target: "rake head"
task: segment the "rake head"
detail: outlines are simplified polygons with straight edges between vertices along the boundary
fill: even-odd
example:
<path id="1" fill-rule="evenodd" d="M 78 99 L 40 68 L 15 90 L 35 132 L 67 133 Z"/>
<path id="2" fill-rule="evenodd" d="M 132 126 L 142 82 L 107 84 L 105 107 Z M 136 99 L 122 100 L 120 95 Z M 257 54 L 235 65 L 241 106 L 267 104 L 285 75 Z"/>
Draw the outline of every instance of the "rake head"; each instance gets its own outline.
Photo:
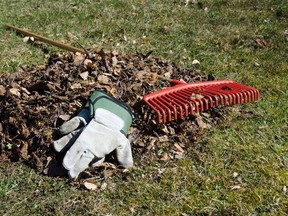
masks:
<path id="1" fill-rule="evenodd" d="M 209 81 L 194 83 L 182 83 L 176 80 L 172 82 L 177 85 L 160 90 L 144 96 L 144 100 L 152 110 L 154 110 L 157 115 L 157 119 L 158 123 L 163 123 L 179 119 L 182 119 L 187 116 L 196 113 L 208 110 L 213 107 L 246 103 L 258 100 L 259 98 L 259 92 L 257 89 L 234 82 L 229 80 Z"/>

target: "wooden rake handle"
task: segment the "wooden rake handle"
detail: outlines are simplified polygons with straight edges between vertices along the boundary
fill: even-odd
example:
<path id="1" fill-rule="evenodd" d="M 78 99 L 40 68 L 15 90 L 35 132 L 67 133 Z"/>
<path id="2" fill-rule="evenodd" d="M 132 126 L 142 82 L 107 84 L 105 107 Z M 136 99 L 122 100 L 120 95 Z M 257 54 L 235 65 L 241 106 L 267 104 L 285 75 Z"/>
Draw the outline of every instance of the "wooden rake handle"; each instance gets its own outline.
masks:
<path id="1" fill-rule="evenodd" d="M 5 27 L 9 29 L 14 30 L 19 33 L 23 34 L 23 35 L 35 38 L 35 40 L 41 41 L 47 43 L 51 45 L 53 45 L 59 48 L 64 49 L 68 51 L 75 52 L 83 53 L 84 54 L 86 53 L 85 50 L 80 49 L 75 47 L 58 42 L 54 41 L 50 39 L 36 34 L 19 28 L 8 24 L 6 24 Z"/>

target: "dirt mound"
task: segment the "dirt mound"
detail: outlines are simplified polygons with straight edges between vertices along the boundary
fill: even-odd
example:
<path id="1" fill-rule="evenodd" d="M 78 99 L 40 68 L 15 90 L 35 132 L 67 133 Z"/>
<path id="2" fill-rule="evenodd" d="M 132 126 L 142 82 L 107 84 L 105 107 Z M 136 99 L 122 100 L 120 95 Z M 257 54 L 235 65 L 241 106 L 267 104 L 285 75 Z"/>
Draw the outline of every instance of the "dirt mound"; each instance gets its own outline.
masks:
<path id="1" fill-rule="evenodd" d="M 114 51 L 106 53 L 102 50 L 84 55 L 79 53 L 73 54 L 71 53 L 65 56 L 53 55 L 48 59 L 47 64 L 31 68 L 20 68 L 16 73 L 0 76 L 0 143 L 0 160 L 22 161 L 42 172 L 46 169 L 49 162 L 57 157 L 52 145 L 53 139 L 59 138 L 55 132 L 58 126 L 78 113 L 86 102 L 90 94 L 96 89 L 101 89 L 130 105 L 136 116 L 131 128 L 130 137 L 134 154 L 140 159 L 147 157 L 150 161 L 157 160 L 167 160 L 185 157 L 186 152 L 193 142 L 201 138 L 203 128 L 209 127 L 220 119 L 223 114 L 218 109 L 197 116 L 193 116 L 181 121 L 173 122 L 163 125 L 153 124 L 153 116 L 149 118 L 147 114 L 148 107 L 143 103 L 142 99 L 145 94 L 170 86 L 168 79 L 181 79 L 187 82 L 203 81 L 208 79 L 195 69 L 187 69 L 179 67 L 161 58 L 157 58 L 139 53 L 131 55 L 121 55 Z"/>

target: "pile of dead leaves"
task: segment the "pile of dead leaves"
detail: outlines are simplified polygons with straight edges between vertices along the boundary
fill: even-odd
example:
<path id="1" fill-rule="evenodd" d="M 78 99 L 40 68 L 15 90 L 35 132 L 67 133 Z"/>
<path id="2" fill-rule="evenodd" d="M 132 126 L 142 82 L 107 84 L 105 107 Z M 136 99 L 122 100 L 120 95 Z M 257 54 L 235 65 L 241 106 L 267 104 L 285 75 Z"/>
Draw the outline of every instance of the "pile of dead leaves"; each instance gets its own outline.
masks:
<path id="1" fill-rule="evenodd" d="M 132 143 L 133 153 L 138 157 L 138 161 L 169 160 L 185 157 L 187 150 L 193 142 L 201 138 L 202 130 L 209 127 L 217 121 L 222 115 L 218 110 L 212 112 L 190 117 L 184 120 L 163 125 L 154 124 L 153 117 L 147 120 L 147 113 L 148 107 L 141 101 L 144 95 L 166 87 L 170 86 L 169 79 L 176 79 L 191 82 L 207 80 L 205 76 L 201 75 L 198 70 L 181 68 L 170 62 L 139 53 L 131 55 L 121 55 L 116 52 L 106 52 L 102 50 L 97 52 L 91 52 L 86 55 L 77 53 L 64 56 L 56 55 L 51 56 L 45 65 L 29 68 L 20 68 L 16 73 L 0 76 L 0 160 L 22 161 L 43 172 L 51 160 L 57 158 L 52 146 L 53 139 L 57 138 L 55 132 L 58 126 L 78 113 L 86 102 L 90 94 L 96 89 L 103 90 L 131 106 L 136 117 L 132 125 L 129 138 Z"/>

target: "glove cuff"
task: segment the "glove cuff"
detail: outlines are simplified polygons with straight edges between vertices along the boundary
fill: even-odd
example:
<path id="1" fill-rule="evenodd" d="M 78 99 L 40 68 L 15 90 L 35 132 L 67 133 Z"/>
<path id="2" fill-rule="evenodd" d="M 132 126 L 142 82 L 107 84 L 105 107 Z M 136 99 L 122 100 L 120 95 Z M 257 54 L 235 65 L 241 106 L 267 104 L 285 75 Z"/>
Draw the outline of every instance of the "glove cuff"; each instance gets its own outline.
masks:
<path id="1" fill-rule="evenodd" d="M 91 119 L 89 109 L 88 110 L 85 106 L 85 108 L 80 111 L 80 112 L 77 116 L 81 122 L 85 125 L 87 125 Z"/>
<path id="2" fill-rule="evenodd" d="M 132 123 L 133 117 L 132 109 L 126 104 L 120 101 L 108 94 L 100 90 L 95 90 L 91 96 L 90 96 L 88 104 L 86 106 L 88 105 L 91 117 L 93 118 L 94 117 L 96 121 L 105 125 L 107 125 L 107 121 L 103 122 L 103 118 L 100 118 L 101 115 L 97 115 L 98 110 L 102 110 L 101 112 L 106 109 L 108 112 L 113 114 L 113 118 L 111 114 L 111 117 L 107 119 L 109 121 L 109 126 L 113 125 L 115 118 L 116 120 L 115 116 L 123 122 L 123 124 L 121 128 L 117 128 L 126 135 L 128 134 L 129 127 L 130 127 Z"/>

